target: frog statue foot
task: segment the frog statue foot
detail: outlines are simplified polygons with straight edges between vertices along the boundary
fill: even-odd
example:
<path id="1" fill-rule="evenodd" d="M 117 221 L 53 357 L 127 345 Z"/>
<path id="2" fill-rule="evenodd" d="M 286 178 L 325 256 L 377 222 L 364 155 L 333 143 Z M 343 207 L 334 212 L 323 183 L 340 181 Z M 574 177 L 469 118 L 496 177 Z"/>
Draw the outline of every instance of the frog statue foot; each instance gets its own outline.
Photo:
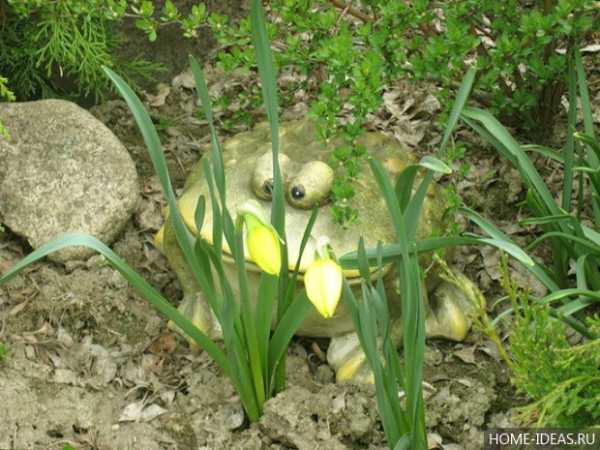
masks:
<path id="1" fill-rule="evenodd" d="M 185 295 L 178 307 L 178 311 L 185 317 L 192 322 L 195 326 L 212 340 L 222 340 L 222 331 L 219 324 L 207 303 L 203 298 L 202 293 L 198 291 L 191 294 Z M 182 335 L 185 335 L 177 325 L 169 320 L 168 328 Z M 194 347 L 197 345 L 191 338 L 189 341 L 191 346 Z"/>
<path id="2" fill-rule="evenodd" d="M 183 291 L 183 297 L 178 307 L 178 311 L 195 325 L 201 331 L 213 340 L 218 340 L 222 339 L 222 331 L 219 324 L 210 308 L 209 303 L 204 299 L 203 295 L 196 282 L 193 274 L 185 261 L 184 256 L 178 244 L 174 228 L 167 217 L 167 222 L 155 237 L 155 244 L 167 257 L 169 264 L 176 274 L 178 278 Z M 185 336 L 181 329 L 170 320 L 168 324 L 168 328 Z M 190 346 L 195 349 L 197 345 L 193 340 L 189 339 Z"/>
<path id="3" fill-rule="evenodd" d="M 433 278 L 443 277 L 432 284 L 437 285 L 432 293 L 428 294 L 427 314 L 425 320 L 426 338 L 441 338 L 458 342 L 463 341 L 466 337 L 471 326 L 471 316 L 475 311 L 475 305 L 483 299 L 481 292 L 468 278 L 461 274 L 450 270 L 444 262 L 440 262 L 440 275 L 434 275 Z M 373 375 L 356 333 L 352 332 L 346 334 L 333 337 L 328 348 L 327 359 L 329 364 L 336 371 L 336 381 L 340 382 L 367 383 L 374 383 Z M 392 338 L 397 346 L 402 342 L 402 329 L 401 318 L 396 318 L 392 325 Z"/>
<path id="4" fill-rule="evenodd" d="M 361 160 L 362 167 L 353 183 L 355 194 L 351 202 L 358 219 L 344 228 L 334 220 L 328 203 L 336 172 L 345 170 L 342 166 L 329 167 L 332 153 L 346 143 L 342 137 L 332 137 L 325 144 L 319 137 L 314 123 L 306 119 L 279 124 L 280 144 L 279 162 L 285 190 L 285 231 L 290 273 L 294 271 L 299 255 L 303 234 L 314 208 L 320 209 L 299 265 L 298 290 L 303 288 L 303 276 L 314 259 L 316 242 L 322 237 L 328 237 L 334 254 L 340 256 L 355 250 L 361 237 L 367 247 L 375 247 L 379 241 L 385 245 L 395 241 L 395 231 L 383 197 L 367 163 L 367 158 Z M 227 207 L 233 216 L 250 200 L 254 201 L 265 217 L 270 217 L 273 169 L 269 126 L 265 123 L 250 131 L 236 135 L 221 145 L 225 173 Z M 330 363 L 336 368 L 339 380 L 370 381 L 372 377 L 353 331 L 352 316 L 342 300 L 333 317 L 328 320 L 311 310 L 297 331 L 298 335 L 333 338 L 329 353 Z M 458 295 L 466 290 L 440 276 L 435 277 L 429 275 L 425 285 L 430 292 L 427 316 L 428 335 L 456 340 L 463 340 L 469 328 L 469 295 Z M 171 222 L 168 218 L 157 236 L 158 243 L 178 278 L 185 297 L 179 310 L 208 335 L 217 338 L 221 335 L 218 325 L 179 248 Z M 204 240 L 207 245 L 213 245 L 213 223 L 211 202 L 206 202 L 204 220 L 200 228 L 195 225 L 195 210 L 200 196 L 210 197 L 208 184 L 203 175 L 202 165 L 199 161 L 192 169 L 177 204 L 182 218 L 191 233 Z M 402 170 L 415 162 L 415 156 L 392 138 L 381 133 L 365 132 L 356 141 L 357 146 L 366 149 L 371 157 L 380 161 L 390 177 L 395 179 Z M 435 184 L 431 184 L 423 203 L 416 239 L 425 239 L 433 233 L 443 234 L 445 203 Z M 396 327 L 400 324 L 397 298 L 395 268 L 390 264 L 384 268 L 384 284 L 390 304 L 390 313 Z M 239 290 L 236 266 L 228 248 L 225 244 L 222 249 L 224 272 L 235 295 Z M 250 297 L 255 299 L 262 271 L 249 259 L 246 264 Z M 343 272 L 356 296 L 361 296 L 361 278 L 358 270 L 348 269 Z M 424 268 L 431 265 L 431 256 L 423 255 L 419 262 Z M 204 151 L 205 156 L 210 158 L 211 151 Z M 468 280 L 458 277 L 474 289 Z M 395 334 L 401 335 L 399 327 Z"/>

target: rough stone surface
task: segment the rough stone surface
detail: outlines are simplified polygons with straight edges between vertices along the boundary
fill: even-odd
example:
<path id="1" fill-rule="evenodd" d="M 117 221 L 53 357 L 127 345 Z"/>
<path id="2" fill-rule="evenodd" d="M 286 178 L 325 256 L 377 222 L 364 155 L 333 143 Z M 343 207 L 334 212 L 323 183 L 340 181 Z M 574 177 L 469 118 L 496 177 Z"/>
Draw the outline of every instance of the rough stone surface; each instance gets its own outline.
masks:
<path id="1" fill-rule="evenodd" d="M 366 396 L 360 392 L 360 387 L 329 384 L 317 392 L 312 392 L 302 387 L 292 386 L 280 393 L 265 404 L 264 414 L 259 423 L 259 427 L 272 441 L 280 443 L 287 447 L 303 450 L 323 449 L 334 450 L 346 450 L 355 447 L 347 445 L 350 441 L 356 443 L 377 440 L 377 416 L 375 400 L 372 395 Z"/>
<path id="2" fill-rule="evenodd" d="M 0 137 L 0 219 L 8 228 L 27 239 L 34 249 L 65 232 L 83 232 L 92 234 L 104 242 L 112 243 L 132 214 L 138 199 L 138 178 L 133 161 L 125 148 L 109 129 L 85 110 L 73 103 L 60 100 L 45 100 L 33 102 L 0 104 L 0 119 L 10 131 L 10 141 Z M 63 262 L 73 259 L 82 259 L 91 255 L 91 251 L 83 248 L 69 248 L 54 254 L 53 259 Z"/>

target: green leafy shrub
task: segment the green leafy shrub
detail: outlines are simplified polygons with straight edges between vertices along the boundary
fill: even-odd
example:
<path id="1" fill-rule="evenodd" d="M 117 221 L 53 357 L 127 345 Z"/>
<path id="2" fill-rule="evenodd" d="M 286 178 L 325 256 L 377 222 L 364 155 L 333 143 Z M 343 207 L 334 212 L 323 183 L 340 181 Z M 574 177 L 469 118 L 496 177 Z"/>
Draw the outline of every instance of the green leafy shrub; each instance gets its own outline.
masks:
<path id="1" fill-rule="evenodd" d="M 538 300 L 525 289 L 520 288 L 510 276 L 506 254 L 501 257 L 501 283 L 511 307 L 492 321 L 489 316 L 484 302 L 477 305 L 474 321 L 474 327 L 485 334 L 496 346 L 502 359 L 511 372 L 511 382 L 519 393 L 527 397 L 528 403 L 524 406 L 515 408 L 516 419 L 524 425 L 542 427 L 585 428 L 599 426 L 600 412 L 597 407 L 600 390 L 600 375 L 598 368 L 600 357 L 600 339 L 580 340 L 579 344 L 572 344 L 567 336 L 577 337 L 569 328 L 569 321 L 558 315 L 547 300 L 554 295 Z M 510 330 L 507 341 L 503 341 L 498 334 L 496 324 L 509 311 L 513 317 L 508 326 Z M 586 330 L 590 335 L 598 336 L 600 332 L 600 318 L 593 316 L 585 319 Z M 558 290 L 554 294 L 564 294 L 568 290 Z"/>
<path id="2" fill-rule="evenodd" d="M 527 268 L 549 289 L 550 293 L 538 301 L 554 305 L 551 312 L 588 337 L 594 336 L 581 318 L 584 310 L 600 300 L 600 143 L 595 135 L 587 84 L 579 50 L 574 49 L 569 53 L 570 61 L 568 72 L 569 109 L 567 141 L 561 152 L 539 146 L 522 146 L 512 136 L 506 128 L 487 111 L 476 108 L 464 108 L 462 118 L 518 170 L 528 190 L 526 204 L 533 215 L 521 223 L 539 226 L 542 234 L 527 247 L 531 251 L 542 244 L 547 244 L 552 253 L 550 264 L 541 261 Z M 562 165 L 564 176 L 560 204 L 528 156 L 527 150 L 539 152 Z M 481 218 L 471 214 L 475 221 L 491 235 L 512 243 L 509 237 Z M 578 98 L 581 102 L 583 114 L 583 132 L 578 132 L 577 111 Z M 578 181 L 577 190 L 573 190 L 574 179 Z"/>
<path id="3" fill-rule="evenodd" d="M 73 81 L 76 96 L 91 95 L 99 99 L 110 87 L 110 82 L 102 70 L 102 66 L 112 67 L 125 74 L 130 82 L 136 77 L 150 78 L 161 66 L 141 60 L 124 60 L 117 57 L 116 52 L 122 41 L 114 27 L 126 17 L 136 17 L 136 26 L 147 34 L 150 40 L 155 40 L 159 25 L 170 23 L 180 23 L 184 36 L 193 36 L 205 19 L 205 4 L 194 5 L 189 15 L 184 17 L 177 9 L 171 0 L 166 1 L 161 11 L 156 11 L 152 1 L 102 0 L 47 1 L 41 0 L 0 0 L 0 73 L 8 78 L 8 85 L 20 100 L 66 93 L 61 90 L 59 80 L 65 77 Z"/>
<path id="4" fill-rule="evenodd" d="M 566 324 L 554 318 L 549 305 L 532 302 L 527 292 L 518 289 L 515 283 L 509 278 L 507 265 L 503 264 L 503 286 L 511 301 L 514 314 L 508 341 L 511 357 L 512 381 L 519 392 L 526 394 L 533 402 L 518 409 L 518 416 L 521 421 L 538 426 L 546 426 L 572 428 L 582 428 L 599 425 L 600 411 L 597 406 L 600 395 L 600 374 L 598 370 L 598 364 L 600 360 L 600 339 L 595 339 L 572 345 L 568 341 Z M 600 319 L 596 317 L 587 318 L 589 328 L 595 333 L 600 332 Z"/>
<path id="5" fill-rule="evenodd" d="M 534 402 L 518 410 L 519 416 L 522 421 L 540 426 L 552 426 L 570 428 L 580 428 L 597 426 L 600 420 L 600 411 L 597 406 L 600 395 L 600 376 L 598 372 L 598 362 L 600 358 L 600 340 L 596 339 L 582 344 L 571 346 L 566 337 L 566 325 L 550 316 L 548 306 L 535 307 L 525 315 L 520 317 L 510 337 L 510 347 L 515 363 L 515 371 L 513 381 L 518 390 L 527 394 Z M 600 319 L 588 319 L 588 326 L 592 327 L 596 333 L 600 332 Z"/>
<path id="6" fill-rule="evenodd" d="M 351 204 L 354 193 L 352 181 L 366 151 L 355 144 L 371 114 L 382 106 L 382 91 L 401 78 L 435 81 L 442 89 L 436 93 L 449 110 L 450 91 L 460 82 L 467 60 L 475 60 L 479 75 L 475 87 L 475 97 L 494 112 L 516 124 L 545 133 L 551 128 L 565 85 L 563 76 L 567 66 L 567 57 L 556 50 L 599 29 L 598 11 L 593 0 L 553 0 L 542 2 L 461 0 L 453 2 L 365 0 L 356 7 L 356 2 L 319 0 L 274 0 L 271 4 L 272 23 L 269 28 L 270 37 L 275 44 L 277 65 L 283 70 L 290 70 L 301 75 L 289 90 L 290 95 L 298 89 L 308 90 L 313 96 L 311 111 L 319 120 L 323 140 L 341 131 L 346 143 L 333 154 L 332 165 L 345 167 L 345 175 L 337 177 L 333 191 L 333 215 L 339 222 L 348 223 L 356 219 L 356 213 Z M 246 19 L 234 24 L 226 17 L 212 13 L 209 23 L 223 49 L 218 55 L 218 62 L 226 70 L 252 70 L 255 65 L 253 52 L 249 44 L 249 24 Z M 349 113 L 350 120 L 339 120 L 343 112 Z"/>
<path id="7" fill-rule="evenodd" d="M 0 75 L 0 99 L 4 99 L 8 101 L 14 101 L 15 97 L 12 91 L 8 88 L 7 83 L 8 80 Z M 8 130 L 4 126 L 0 120 L 0 136 L 3 136 L 8 139 L 9 135 Z"/>
<path id="8" fill-rule="evenodd" d="M 542 426 L 583 428 L 598 425 L 600 416 L 597 406 L 600 393 L 600 376 L 597 368 L 600 358 L 600 318 L 585 313 L 600 301 L 600 145 L 594 130 L 587 83 L 579 49 L 571 47 L 568 54 L 567 84 L 569 104 L 567 140 L 563 148 L 558 150 L 536 145 L 523 146 L 486 110 L 465 107 L 461 117 L 519 171 L 528 190 L 525 204 L 532 215 L 521 223 L 539 227 L 541 234 L 527 248 L 528 252 L 545 243 L 552 254 L 550 263 L 536 259 L 534 264 L 527 267 L 550 291 L 539 299 L 519 289 L 510 278 L 505 258 L 502 267 L 502 285 L 511 303 L 511 307 L 491 322 L 484 309 L 479 309 L 478 325 L 496 344 L 513 375 L 512 380 L 517 389 L 528 396 L 532 402 L 518 410 L 521 421 Z M 559 202 L 529 157 L 527 151 L 538 153 L 561 165 L 564 179 Z M 513 318 L 510 327 L 508 353 L 498 337 L 494 325 L 509 312 Z M 469 212 L 470 217 L 491 236 L 514 244 L 509 237 L 473 212 Z M 566 337 L 574 329 L 584 336 L 583 342 L 573 346 Z M 578 132 L 577 107 L 580 103 L 583 114 L 583 131 Z"/>

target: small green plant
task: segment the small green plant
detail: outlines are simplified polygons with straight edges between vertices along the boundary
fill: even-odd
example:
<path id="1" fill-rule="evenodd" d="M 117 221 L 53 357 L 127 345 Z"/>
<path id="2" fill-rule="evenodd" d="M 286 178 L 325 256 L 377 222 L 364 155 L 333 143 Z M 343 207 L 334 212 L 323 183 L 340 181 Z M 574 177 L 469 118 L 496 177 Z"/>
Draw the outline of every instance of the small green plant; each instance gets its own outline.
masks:
<path id="1" fill-rule="evenodd" d="M 177 22 L 182 28 L 184 36 L 195 36 L 197 30 L 204 22 L 206 13 L 204 3 L 199 3 L 193 6 L 189 15 L 183 16 L 170 0 L 166 1 L 161 11 L 156 11 L 152 1 L 104 0 L 47 1 L 39 0 L 0 0 L 0 73 L 8 78 L 6 82 L 19 99 L 25 99 L 71 93 L 61 91 L 60 79 L 66 77 L 74 80 L 75 96 L 90 95 L 98 99 L 103 97 L 112 85 L 102 70 L 103 66 L 112 67 L 126 74 L 129 81 L 142 77 L 148 79 L 161 67 L 142 60 L 127 61 L 116 57 L 116 51 L 123 41 L 114 27 L 126 17 L 135 17 L 137 27 L 147 34 L 151 41 L 156 40 L 158 26 Z"/>
<path id="2" fill-rule="evenodd" d="M 342 169 L 335 180 L 331 211 L 336 221 L 347 225 L 358 219 L 352 204 L 355 193 L 353 181 L 366 153 L 357 143 L 357 138 L 369 123 L 371 114 L 381 113 L 383 91 L 402 79 L 434 81 L 441 88 L 436 94 L 449 113 L 451 93 L 459 83 L 466 61 L 473 60 L 478 69 L 474 95 L 494 113 L 531 132 L 551 130 L 565 88 L 564 75 L 569 57 L 557 49 L 582 40 L 591 33 L 599 30 L 598 11 L 594 0 L 551 0 L 542 2 L 461 0 L 452 2 L 371 0 L 360 2 L 321 0 L 275 0 L 270 3 L 270 12 L 276 18 L 267 30 L 276 45 L 276 61 L 280 68 L 298 76 L 287 82 L 289 98 L 299 90 L 307 92 L 311 101 L 311 112 L 318 120 L 322 140 L 341 134 L 344 142 L 333 155 L 331 165 Z M 212 13 L 207 20 L 222 48 L 216 57 L 224 70 L 254 70 L 255 58 L 250 45 L 250 27 L 247 19 L 235 24 L 227 17 Z M 440 124 L 446 119 L 442 114 Z"/>
<path id="3" fill-rule="evenodd" d="M 0 99 L 4 99 L 8 101 L 14 101 L 15 99 L 14 93 L 8 88 L 7 83 L 8 80 L 0 75 Z M 8 130 L 4 126 L 0 120 L 0 136 L 3 136 L 8 139 L 10 135 Z"/>
<path id="4" fill-rule="evenodd" d="M 4 360 L 7 356 L 7 350 L 4 344 L 2 343 L 0 343 L 0 362 Z"/>
<path id="5" fill-rule="evenodd" d="M 512 374 L 511 381 L 519 393 L 526 395 L 530 403 L 516 409 L 517 418 L 524 424 L 545 427 L 584 428 L 597 426 L 600 419 L 600 412 L 596 406 L 600 395 L 600 376 L 598 372 L 598 362 L 600 358 L 600 339 L 593 339 L 573 345 L 568 341 L 567 324 L 556 318 L 555 312 L 549 304 L 537 301 L 525 290 L 519 287 L 511 277 L 506 258 L 504 254 L 501 260 L 502 286 L 510 301 L 512 313 L 507 345 L 503 343 L 485 309 L 477 310 L 476 326 L 495 343 Z M 587 318 L 587 327 L 596 335 L 600 330 L 600 319 L 595 316 Z"/>
<path id="6" fill-rule="evenodd" d="M 397 243 L 366 250 L 361 239 L 358 251 L 343 256 L 339 259 L 344 267 L 359 267 L 362 279 L 362 298 L 357 299 L 348 284 L 344 282 L 344 297 L 351 313 L 354 325 L 374 376 L 378 409 L 390 449 L 427 449 L 427 444 L 422 387 L 425 341 L 425 311 L 422 287 L 422 273 L 419 263 L 418 252 L 436 250 L 456 243 L 456 238 L 435 238 L 423 241 L 417 240 L 415 234 L 425 195 L 435 172 L 448 173 L 451 169 L 438 158 L 444 156 L 449 139 L 467 99 L 475 77 L 475 69 L 470 69 L 464 77 L 452 110 L 437 157 L 426 156 L 416 165 L 409 166 L 400 173 L 394 184 L 378 161 L 369 159 L 370 167 L 382 193 L 394 225 Z M 395 346 L 382 274 L 383 265 L 393 262 L 398 269 L 402 317 L 404 364 L 400 362 Z M 423 177 L 417 187 L 413 189 L 418 171 L 424 171 Z M 404 407 L 398 395 L 399 390 L 407 394 Z M 378 267 L 375 282 L 369 266 Z M 379 348 L 383 349 L 383 361 L 380 357 Z"/>
<path id="7" fill-rule="evenodd" d="M 479 308 L 476 323 L 496 344 L 513 375 L 512 381 L 519 391 L 527 395 L 531 403 L 519 409 L 519 416 L 524 422 L 538 426 L 571 427 L 580 428 L 598 425 L 597 399 L 600 394 L 600 377 L 597 372 L 600 355 L 600 319 L 584 315 L 589 307 L 600 302 L 600 145 L 594 132 L 587 84 L 579 50 L 574 46 L 569 52 L 567 79 L 569 102 L 567 141 L 561 152 L 538 145 L 521 146 L 489 111 L 466 107 L 462 113 L 462 119 L 518 169 L 528 190 L 525 204 L 532 215 L 521 223 L 540 227 L 542 233 L 525 250 L 530 251 L 543 244 L 547 244 L 552 253 L 551 266 L 537 260 L 527 267 L 548 289 L 549 293 L 540 299 L 518 288 L 510 278 L 506 258 L 502 259 L 502 284 L 511 306 L 492 321 L 484 308 Z M 526 152 L 536 152 L 562 165 L 564 177 L 560 201 L 558 203 Z M 515 245 L 508 236 L 473 211 L 463 208 L 463 212 L 491 237 Z M 512 318 L 508 352 L 498 336 L 495 325 L 510 313 Z M 567 339 L 568 328 L 573 328 L 588 340 L 573 346 Z M 577 107 L 580 99 L 583 115 L 583 132 L 577 132 Z"/>
<path id="8" fill-rule="evenodd" d="M 373 374 L 376 390 L 377 404 L 389 448 L 393 450 L 410 448 L 420 450 L 427 448 L 423 398 L 421 385 L 423 365 L 424 343 L 424 315 L 422 294 L 420 286 L 421 275 L 418 261 L 412 256 L 405 267 L 403 278 L 408 282 L 402 296 L 411 295 L 402 305 L 411 307 L 403 310 L 404 324 L 409 324 L 408 335 L 409 341 L 405 343 L 405 350 L 410 347 L 408 352 L 405 351 L 405 364 L 401 364 L 392 331 L 387 299 L 380 269 L 375 285 L 373 285 L 363 244 L 361 239 L 358 260 L 363 278 L 362 289 L 362 298 L 357 300 L 347 282 L 344 283 L 345 298 L 349 306 L 357 333 Z M 402 406 L 398 393 L 402 391 L 406 394 L 406 407 Z M 383 362 L 380 357 L 380 347 L 383 353 Z M 412 277 L 407 281 L 406 276 Z"/>
<path id="9" fill-rule="evenodd" d="M 587 84 L 580 54 L 576 49 L 571 49 L 568 76 L 569 107 L 567 141 L 561 152 L 540 146 L 521 146 L 490 112 L 481 109 L 465 108 L 462 113 L 462 119 L 518 169 L 528 190 L 526 203 L 533 216 L 522 221 L 523 225 L 538 225 L 543 233 L 529 245 L 526 250 L 530 251 L 547 242 L 552 253 L 551 266 L 538 261 L 530 270 L 551 292 L 539 301 L 555 306 L 551 314 L 561 318 L 586 336 L 591 336 L 585 322 L 577 318 L 583 310 L 600 300 L 600 176 L 600 145 L 594 131 Z M 551 158 L 562 165 L 564 173 L 560 204 L 555 198 L 527 154 L 527 150 L 537 152 Z M 477 225 L 494 237 L 512 243 L 509 237 L 472 211 L 463 209 Z M 581 101 L 584 121 L 584 132 L 577 132 L 577 110 L 578 96 Z M 577 191 L 573 192 L 573 183 L 577 180 Z M 574 276 L 569 272 L 575 267 Z"/>
<path id="10" fill-rule="evenodd" d="M 169 206 L 169 219 L 173 224 L 179 245 L 222 330 L 224 345 L 222 349 L 176 309 L 108 247 L 89 235 L 70 234 L 42 246 L 18 263 L 0 278 L 1 285 L 29 265 L 52 252 L 68 246 L 79 245 L 90 247 L 105 256 L 110 264 L 120 271 L 136 290 L 212 357 L 234 385 L 250 421 L 257 421 L 262 414 L 264 402 L 283 389 L 285 381 L 285 358 L 290 340 L 311 307 L 310 299 L 321 310 L 321 303 L 326 301 L 325 310 L 335 309 L 341 290 L 341 270 L 335 272 L 339 274 L 339 286 L 331 290 L 322 286 L 331 276 L 323 276 L 319 267 L 307 269 L 316 275 L 315 282 L 307 283 L 308 295 L 306 289 L 296 290 L 300 258 L 309 238 L 316 215 L 314 211 L 305 231 L 294 272 L 290 274 L 286 246 L 283 183 L 278 161 L 278 119 L 275 77 L 262 9 L 258 0 L 253 0 L 251 10 L 253 41 L 258 57 L 264 99 L 272 132 L 273 182 L 272 216 L 270 223 L 250 204 L 231 214 L 226 205 L 226 182 L 223 161 L 213 122 L 211 104 L 204 78 L 196 61 L 191 57 L 191 65 L 204 114 L 208 122 L 212 139 L 212 158 L 203 160 L 203 171 L 210 188 L 210 199 L 200 198 L 194 215 L 198 230 L 204 224 L 205 202 L 209 201 L 212 207 L 213 231 L 213 245 L 209 245 L 203 238 L 191 236 L 179 213 L 157 132 L 147 112 L 131 88 L 115 73 L 106 67 L 106 72 L 126 101 L 139 126 Z M 249 256 L 262 270 L 255 308 L 251 305 L 244 247 L 244 230 Z M 237 269 L 240 298 L 236 300 L 233 287 L 225 274 L 222 253 L 225 242 L 230 249 Z M 333 293 L 324 297 L 310 295 L 311 291 Z"/>

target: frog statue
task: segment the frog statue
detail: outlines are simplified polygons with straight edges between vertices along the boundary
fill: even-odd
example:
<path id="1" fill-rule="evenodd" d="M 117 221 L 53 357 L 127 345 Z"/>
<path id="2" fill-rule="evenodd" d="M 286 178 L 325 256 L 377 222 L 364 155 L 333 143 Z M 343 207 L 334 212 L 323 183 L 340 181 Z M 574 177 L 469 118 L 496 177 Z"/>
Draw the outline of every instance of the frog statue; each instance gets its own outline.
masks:
<path id="1" fill-rule="evenodd" d="M 358 214 L 358 219 L 347 227 L 337 224 L 329 210 L 328 202 L 335 171 L 325 162 L 331 160 L 331 152 L 341 143 L 334 138 L 325 144 L 318 138 L 314 124 L 308 118 L 280 124 L 280 163 L 286 199 L 285 219 L 290 271 L 294 270 L 303 234 L 313 207 L 317 205 L 320 209 L 309 240 L 300 263 L 300 278 L 314 258 L 316 241 L 323 236 L 328 237 L 331 248 L 338 257 L 357 248 L 359 237 L 363 237 L 366 247 L 375 247 L 380 240 L 383 244 L 394 242 L 394 229 L 382 195 L 366 163 L 353 183 L 356 194 L 352 203 Z M 270 216 L 272 181 L 272 160 L 269 126 L 264 122 L 248 132 L 234 136 L 222 145 L 226 185 L 227 205 L 232 214 L 251 199 L 257 201 L 266 218 Z M 298 330 L 297 335 L 332 338 L 327 354 L 328 362 L 336 372 L 337 380 L 369 381 L 371 375 L 343 298 L 333 317 L 326 320 L 312 309 Z M 463 282 L 458 284 L 445 281 L 433 270 L 427 270 L 427 309 L 426 328 L 428 337 L 440 337 L 461 342 L 471 326 L 469 314 L 473 308 L 471 298 L 478 289 L 465 277 L 459 274 Z M 189 268 L 177 243 L 173 226 L 168 220 L 157 236 L 157 243 L 168 259 L 182 286 L 184 297 L 179 309 L 210 337 L 219 338 L 220 329 Z M 362 135 L 358 143 L 366 148 L 371 156 L 380 160 L 390 176 L 395 176 L 414 159 L 413 155 L 391 138 L 381 133 L 367 132 Z M 193 167 L 178 203 L 179 211 L 191 232 L 197 234 L 194 214 L 199 196 L 209 197 L 208 187 L 199 162 Z M 421 239 L 443 231 L 444 202 L 433 184 L 424 202 L 417 234 Z M 398 278 L 389 266 L 385 277 L 387 294 L 394 320 L 395 335 L 399 337 Z M 206 202 L 205 219 L 200 233 L 208 243 L 212 243 L 212 227 L 210 202 Z M 237 285 L 234 261 L 224 248 L 223 256 L 232 287 Z M 259 283 L 260 269 L 249 261 L 247 268 L 250 286 L 254 286 L 254 295 Z M 360 289 L 360 278 L 357 270 L 343 270 L 350 286 Z M 431 257 L 421 257 L 421 264 L 431 266 Z"/>

